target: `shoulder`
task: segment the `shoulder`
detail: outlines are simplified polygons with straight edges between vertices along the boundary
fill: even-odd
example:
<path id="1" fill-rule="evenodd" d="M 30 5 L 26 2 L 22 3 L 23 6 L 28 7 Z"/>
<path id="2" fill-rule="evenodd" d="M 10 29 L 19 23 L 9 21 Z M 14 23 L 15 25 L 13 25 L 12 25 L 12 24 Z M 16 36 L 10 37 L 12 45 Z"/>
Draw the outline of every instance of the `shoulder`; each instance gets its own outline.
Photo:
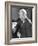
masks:
<path id="1" fill-rule="evenodd" d="M 21 19 L 19 17 L 17 20 L 18 25 L 19 24 L 21 23 Z"/>

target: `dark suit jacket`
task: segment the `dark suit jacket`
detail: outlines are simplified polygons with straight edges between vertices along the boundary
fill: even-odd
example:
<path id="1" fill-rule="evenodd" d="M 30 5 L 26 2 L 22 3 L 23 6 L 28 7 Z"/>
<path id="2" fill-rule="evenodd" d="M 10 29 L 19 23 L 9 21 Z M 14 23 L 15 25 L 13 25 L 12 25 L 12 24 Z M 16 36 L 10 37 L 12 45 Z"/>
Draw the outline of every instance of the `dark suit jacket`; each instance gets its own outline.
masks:
<path id="1" fill-rule="evenodd" d="M 17 36 L 17 32 L 20 32 L 21 34 L 21 38 L 28 37 L 32 37 L 32 25 L 26 20 L 28 19 L 25 19 L 25 23 L 22 22 L 21 19 L 19 19 L 17 20 L 16 31 L 14 35 L 15 38 L 19 38 Z"/>

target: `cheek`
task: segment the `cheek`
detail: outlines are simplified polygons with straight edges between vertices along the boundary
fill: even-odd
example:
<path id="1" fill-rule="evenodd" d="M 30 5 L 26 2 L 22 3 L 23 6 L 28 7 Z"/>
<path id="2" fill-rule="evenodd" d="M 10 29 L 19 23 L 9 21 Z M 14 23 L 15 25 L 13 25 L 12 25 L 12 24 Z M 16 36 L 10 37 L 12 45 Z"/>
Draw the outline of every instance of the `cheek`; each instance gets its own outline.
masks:
<path id="1" fill-rule="evenodd" d="M 21 12 L 18 14 L 23 15 L 23 13 Z"/>
<path id="2" fill-rule="evenodd" d="M 22 18 L 22 14 L 18 15 L 21 17 L 19 18 Z"/>

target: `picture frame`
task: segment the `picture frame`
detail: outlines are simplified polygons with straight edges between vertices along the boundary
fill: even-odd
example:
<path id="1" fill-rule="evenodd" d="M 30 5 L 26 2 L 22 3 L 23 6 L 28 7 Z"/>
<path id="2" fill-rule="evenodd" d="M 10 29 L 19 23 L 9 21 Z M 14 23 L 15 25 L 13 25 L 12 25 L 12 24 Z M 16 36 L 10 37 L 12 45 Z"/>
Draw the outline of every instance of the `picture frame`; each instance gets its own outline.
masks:
<path id="1" fill-rule="evenodd" d="M 28 3 L 20 2 L 16 2 L 6 1 L 5 4 L 5 44 L 9 44 L 8 45 L 12 44 L 16 44 L 27 43 L 33 43 L 37 42 L 37 4 L 35 3 Z M 33 8 L 32 11 L 32 37 L 31 38 L 27 37 L 28 38 L 24 37 L 26 38 L 18 38 L 14 39 L 16 38 L 10 38 L 13 36 L 11 36 L 12 24 L 11 25 L 12 21 L 11 23 L 12 18 L 11 13 L 11 6 L 16 6 L 23 7 L 27 6 L 25 7 L 32 7 Z"/>

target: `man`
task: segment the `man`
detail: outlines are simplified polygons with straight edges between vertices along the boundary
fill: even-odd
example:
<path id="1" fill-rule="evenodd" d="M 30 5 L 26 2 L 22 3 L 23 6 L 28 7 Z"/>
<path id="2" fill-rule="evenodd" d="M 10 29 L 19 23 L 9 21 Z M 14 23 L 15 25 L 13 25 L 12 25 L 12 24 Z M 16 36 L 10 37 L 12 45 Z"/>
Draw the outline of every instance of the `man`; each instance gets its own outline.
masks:
<path id="1" fill-rule="evenodd" d="M 27 17 L 27 13 L 25 9 L 20 9 L 19 12 L 19 17 L 17 21 L 17 24 L 15 28 L 16 28 L 16 30 L 15 34 L 17 38 L 23 38 L 28 37 L 32 37 L 32 24 L 31 20 Z"/>

